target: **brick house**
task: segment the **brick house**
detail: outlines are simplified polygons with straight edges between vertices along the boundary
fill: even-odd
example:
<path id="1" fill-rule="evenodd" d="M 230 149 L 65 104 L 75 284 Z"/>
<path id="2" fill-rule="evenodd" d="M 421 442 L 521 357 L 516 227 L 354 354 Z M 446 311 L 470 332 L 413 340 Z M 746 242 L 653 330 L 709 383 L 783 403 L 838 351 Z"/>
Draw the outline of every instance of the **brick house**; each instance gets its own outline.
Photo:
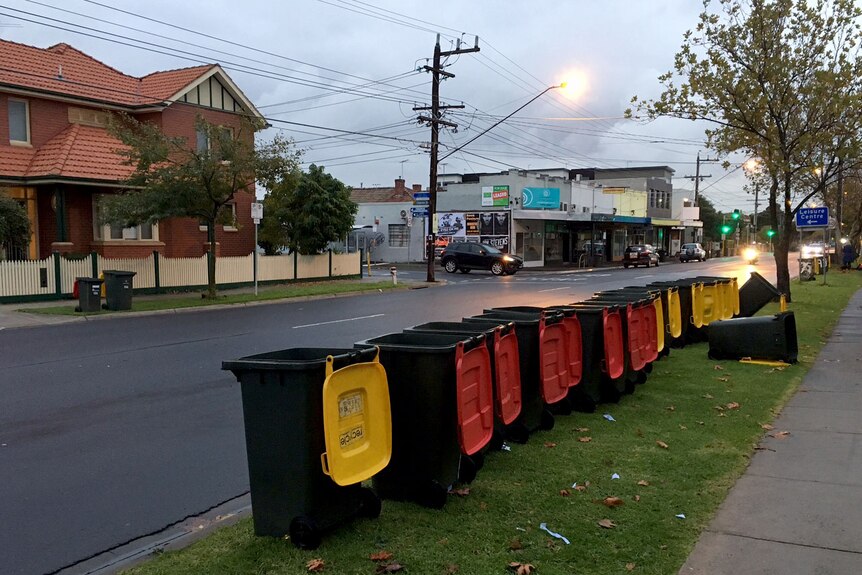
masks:
<path id="1" fill-rule="evenodd" d="M 32 233 L 27 252 L 18 256 L 41 260 L 52 252 L 84 254 L 93 251 L 107 257 L 146 257 L 155 250 L 167 257 L 201 257 L 208 249 L 206 229 L 192 218 L 175 218 L 133 228 L 97 225 L 98 196 L 118 192 L 131 169 L 115 151 L 123 145 L 105 130 L 110 112 L 126 112 L 141 121 L 156 123 L 167 135 L 184 137 L 190 146 L 208 145 L 196 133 L 195 123 L 197 116 L 238 133 L 243 115 L 263 117 L 218 64 L 150 73 L 140 78 L 126 75 L 63 43 L 45 49 L 0 40 L 0 153 L 0 188 L 24 205 L 30 217 Z M 249 209 L 254 198 L 254 183 L 247 190 L 236 194 L 233 207 L 238 225 L 216 227 L 220 256 L 249 255 L 254 247 L 254 230 Z M 250 141 L 254 135 L 244 131 Z"/>

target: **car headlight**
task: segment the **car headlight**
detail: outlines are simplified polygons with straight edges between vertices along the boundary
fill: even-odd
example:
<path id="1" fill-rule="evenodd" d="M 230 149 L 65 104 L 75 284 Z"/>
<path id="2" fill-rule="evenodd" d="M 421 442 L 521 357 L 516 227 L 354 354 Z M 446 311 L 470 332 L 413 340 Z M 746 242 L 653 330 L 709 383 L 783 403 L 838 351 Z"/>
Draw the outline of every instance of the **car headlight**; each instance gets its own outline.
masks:
<path id="1" fill-rule="evenodd" d="M 516 260 L 510 256 L 506 255 L 501 259 L 506 262 L 512 262 Z"/>
<path id="2" fill-rule="evenodd" d="M 759 254 L 758 250 L 749 247 L 744 249 L 742 253 L 744 259 L 748 260 L 752 260 L 756 258 Z"/>

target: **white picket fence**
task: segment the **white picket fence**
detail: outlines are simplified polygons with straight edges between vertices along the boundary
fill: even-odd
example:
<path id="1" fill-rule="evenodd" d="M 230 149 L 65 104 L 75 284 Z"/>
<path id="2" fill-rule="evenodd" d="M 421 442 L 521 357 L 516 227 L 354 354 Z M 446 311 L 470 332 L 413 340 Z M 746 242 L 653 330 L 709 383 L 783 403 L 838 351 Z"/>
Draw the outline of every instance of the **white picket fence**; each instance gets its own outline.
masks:
<path id="1" fill-rule="evenodd" d="M 0 301 L 35 296 L 59 298 L 72 293 L 76 277 L 91 277 L 93 273 L 93 257 L 73 260 L 53 256 L 39 261 L 0 261 Z M 96 266 L 98 274 L 107 270 L 119 270 L 135 272 L 133 283 L 135 289 L 172 288 L 189 288 L 207 285 L 207 265 L 206 256 L 199 258 L 158 258 L 158 265 L 154 254 L 146 258 L 106 258 L 96 255 Z M 258 278 L 259 282 L 336 277 L 360 274 L 360 253 L 328 254 L 311 256 L 295 255 L 258 256 Z M 216 281 L 218 285 L 250 283 L 254 280 L 253 254 L 240 257 L 219 257 L 216 262 Z"/>

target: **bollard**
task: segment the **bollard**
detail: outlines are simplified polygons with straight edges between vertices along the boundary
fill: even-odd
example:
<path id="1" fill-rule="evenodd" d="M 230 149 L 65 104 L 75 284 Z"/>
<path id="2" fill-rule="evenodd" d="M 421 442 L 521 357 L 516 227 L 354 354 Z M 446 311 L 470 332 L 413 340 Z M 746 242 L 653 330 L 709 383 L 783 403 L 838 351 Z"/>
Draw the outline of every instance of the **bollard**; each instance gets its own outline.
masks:
<path id="1" fill-rule="evenodd" d="M 391 266 L 390 268 L 390 272 L 392 279 L 393 285 L 397 286 L 397 270 L 396 266 Z"/>
<path id="2" fill-rule="evenodd" d="M 780 298 L 780 312 L 784 312 L 787 311 L 787 306 L 786 295 L 781 293 Z"/>

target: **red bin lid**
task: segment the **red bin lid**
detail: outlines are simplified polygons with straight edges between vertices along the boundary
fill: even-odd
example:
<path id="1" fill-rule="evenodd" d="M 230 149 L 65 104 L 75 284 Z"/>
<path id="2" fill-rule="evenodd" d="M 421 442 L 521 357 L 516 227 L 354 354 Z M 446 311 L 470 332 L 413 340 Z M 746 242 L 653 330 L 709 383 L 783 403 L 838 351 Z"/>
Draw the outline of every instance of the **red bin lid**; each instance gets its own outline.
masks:
<path id="1" fill-rule="evenodd" d="M 608 376 L 612 379 L 617 379 L 623 375 L 625 362 L 624 357 L 624 348 L 622 325 L 622 320 L 618 311 L 609 311 L 605 310 L 603 321 L 605 363 Z"/>
<path id="2" fill-rule="evenodd" d="M 502 334 L 502 329 L 498 328 L 495 333 L 494 349 L 495 353 L 496 389 L 496 411 L 498 419 L 505 425 L 513 423 L 521 413 L 522 405 L 522 397 L 520 375 L 520 367 L 518 343 L 516 334 L 513 327 L 507 334 Z"/>
<path id="3" fill-rule="evenodd" d="M 540 387 L 542 397 L 545 403 L 551 404 L 562 400 L 567 396 L 569 385 L 568 336 L 562 322 L 546 325 L 543 317 L 540 323 L 539 334 L 540 369 Z"/>
<path id="4" fill-rule="evenodd" d="M 494 412 L 490 363 L 490 355 L 485 345 L 479 345 L 464 353 L 463 342 L 458 342 L 456 352 L 456 394 L 458 421 L 458 434 L 462 452 L 467 455 L 473 455 L 481 449 L 490 441 L 493 431 Z"/>

